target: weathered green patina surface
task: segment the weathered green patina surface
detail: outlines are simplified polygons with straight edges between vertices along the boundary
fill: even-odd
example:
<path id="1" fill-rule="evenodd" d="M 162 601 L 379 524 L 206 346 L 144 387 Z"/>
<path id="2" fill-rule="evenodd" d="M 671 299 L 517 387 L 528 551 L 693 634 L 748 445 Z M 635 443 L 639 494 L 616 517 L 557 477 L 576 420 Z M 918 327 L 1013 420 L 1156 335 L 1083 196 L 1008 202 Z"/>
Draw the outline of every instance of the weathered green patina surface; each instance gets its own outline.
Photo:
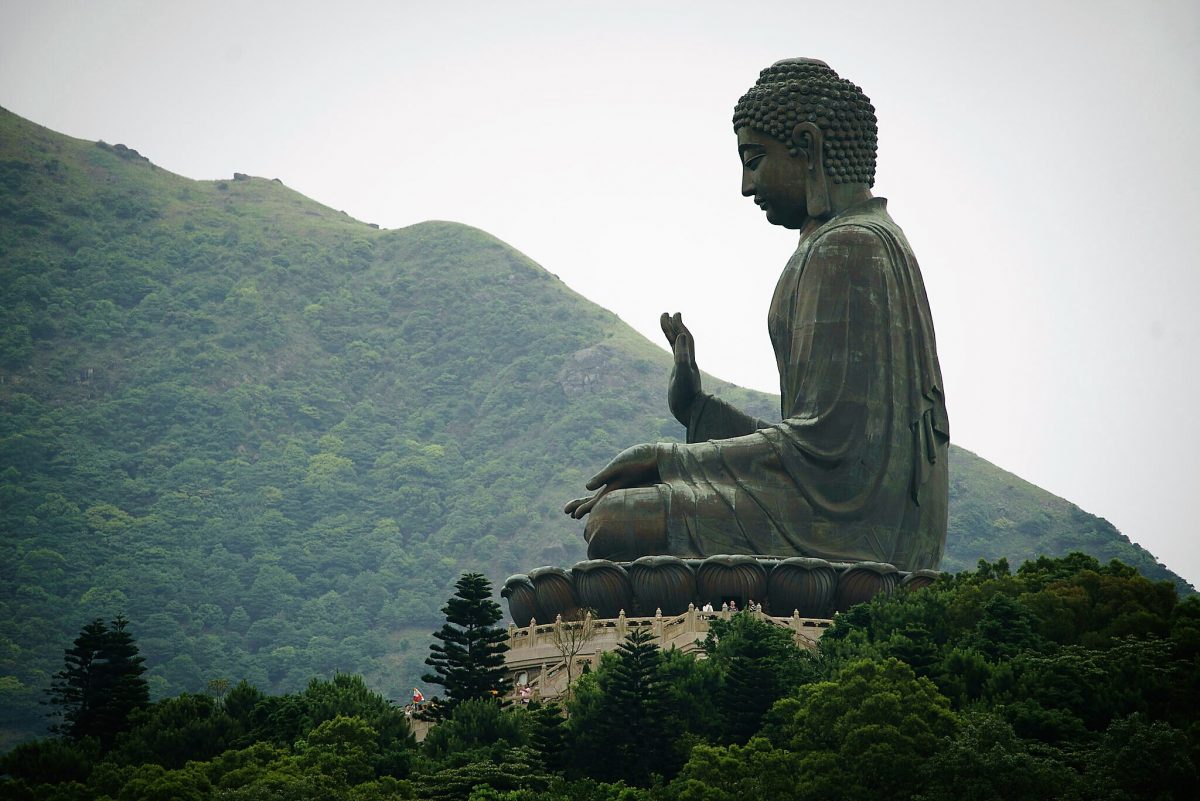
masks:
<path id="1" fill-rule="evenodd" d="M 742 193 L 761 207 L 770 223 L 799 231 L 798 248 L 782 272 L 769 308 L 768 325 L 780 372 L 781 422 L 755 419 L 703 391 L 692 337 L 679 315 L 663 315 L 662 327 L 676 357 L 667 396 L 673 413 L 687 429 L 687 444 L 639 444 L 620 453 L 586 485 L 595 494 L 567 503 L 566 512 L 578 518 L 590 515 L 585 531 L 591 559 L 630 560 L 655 553 L 697 558 L 717 554 L 749 554 L 885 562 L 907 571 L 938 566 L 946 540 L 948 422 L 929 306 L 917 262 L 903 234 L 887 212 L 885 199 L 873 197 L 876 139 L 874 109 L 860 89 L 817 60 L 795 59 L 775 63 L 739 101 L 733 118 L 743 170 Z"/>

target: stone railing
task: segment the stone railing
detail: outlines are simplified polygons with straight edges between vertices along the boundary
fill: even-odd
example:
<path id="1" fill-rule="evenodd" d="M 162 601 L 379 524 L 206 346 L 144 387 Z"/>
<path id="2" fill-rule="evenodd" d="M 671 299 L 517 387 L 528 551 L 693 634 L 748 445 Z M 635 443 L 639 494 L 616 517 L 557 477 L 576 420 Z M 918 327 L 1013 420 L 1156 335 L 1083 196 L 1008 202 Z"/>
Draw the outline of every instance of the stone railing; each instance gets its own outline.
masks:
<path id="1" fill-rule="evenodd" d="M 510 625 L 506 666 L 514 687 L 513 696 L 519 700 L 553 699 L 562 696 L 567 688 L 567 658 L 571 658 L 575 665 L 570 678 L 577 678 L 586 666 L 595 669 L 602 653 L 614 650 L 633 629 L 645 629 L 651 632 L 660 648 L 702 654 L 701 645 L 709 631 L 713 620 L 729 620 L 734 613 L 729 611 L 704 611 L 689 605 L 687 611 L 679 615 L 665 616 L 660 611 L 651 617 L 626 617 L 622 610 L 615 618 L 586 618 L 581 621 L 563 621 L 561 617 L 552 623 L 539 624 L 535 620 L 522 627 Z M 832 620 L 801 617 L 797 611 L 790 617 L 771 616 L 757 610 L 744 612 L 768 623 L 791 630 L 797 646 L 813 649 L 824 630 L 831 625 Z M 571 656 L 565 630 L 571 627 L 592 629 L 585 638 L 577 638 L 576 652 Z"/>

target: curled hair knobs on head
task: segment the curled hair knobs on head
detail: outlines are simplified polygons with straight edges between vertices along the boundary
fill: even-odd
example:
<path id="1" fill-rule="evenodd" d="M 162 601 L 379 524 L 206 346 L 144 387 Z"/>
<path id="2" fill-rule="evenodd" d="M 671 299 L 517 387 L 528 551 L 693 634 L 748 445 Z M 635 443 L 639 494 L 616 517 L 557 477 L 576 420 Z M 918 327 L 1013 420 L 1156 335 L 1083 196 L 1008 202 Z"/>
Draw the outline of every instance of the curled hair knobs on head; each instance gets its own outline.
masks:
<path id="1" fill-rule="evenodd" d="M 798 155 L 800 144 L 792 141 L 791 132 L 800 121 L 811 122 L 821 130 L 825 143 L 823 158 L 826 172 L 835 183 L 862 183 L 873 187 L 877 147 L 877 121 L 869 99 L 858 86 L 842 78 L 822 60 L 808 58 L 793 58 L 779 61 L 763 70 L 755 86 L 742 96 L 734 108 L 733 128 L 749 127 L 783 142 L 792 155 Z"/>

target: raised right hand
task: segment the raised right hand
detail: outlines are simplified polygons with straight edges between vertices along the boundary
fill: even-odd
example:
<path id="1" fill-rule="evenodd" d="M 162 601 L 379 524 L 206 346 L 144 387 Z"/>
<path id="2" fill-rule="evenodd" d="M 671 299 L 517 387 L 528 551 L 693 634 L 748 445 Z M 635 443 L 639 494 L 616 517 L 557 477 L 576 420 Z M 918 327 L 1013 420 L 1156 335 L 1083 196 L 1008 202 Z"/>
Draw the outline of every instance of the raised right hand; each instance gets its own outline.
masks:
<path id="1" fill-rule="evenodd" d="M 702 378 L 695 359 L 693 337 L 682 321 L 680 312 L 673 315 L 663 313 L 660 318 L 660 324 L 665 335 L 673 350 L 674 362 L 670 376 L 668 390 L 668 405 L 675 418 L 686 427 L 690 423 L 691 408 L 702 393 Z"/>

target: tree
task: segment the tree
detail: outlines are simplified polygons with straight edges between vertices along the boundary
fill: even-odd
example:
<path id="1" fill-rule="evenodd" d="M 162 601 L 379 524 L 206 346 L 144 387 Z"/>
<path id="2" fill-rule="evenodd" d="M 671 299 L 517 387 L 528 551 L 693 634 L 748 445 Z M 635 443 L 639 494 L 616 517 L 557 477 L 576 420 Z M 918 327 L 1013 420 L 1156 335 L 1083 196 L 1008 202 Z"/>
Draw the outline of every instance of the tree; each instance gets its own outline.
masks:
<path id="1" fill-rule="evenodd" d="M 81 739 L 92 732 L 92 707 L 95 702 L 93 687 L 94 664 L 109 628 L 102 619 L 98 618 L 85 625 L 71 647 L 64 652 L 64 668 L 55 675 L 55 680 L 48 692 L 51 704 L 59 708 L 51 716 L 61 716 L 62 721 L 51 726 L 51 730 L 73 739 Z"/>
<path id="2" fill-rule="evenodd" d="M 448 757 L 480 752 L 491 752 L 498 743 L 506 747 L 530 746 L 532 722 L 529 716 L 506 709 L 488 699 L 472 699 L 459 704 L 447 717 L 429 732 L 422 746 L 422 753 L 437 761 L 445 761 Z"/>
<path id="3" fill-rule="evenodd" d="M 802 791 L 801 758 L 799 754 L 776 748 L 765 738 L 755 736 L 744 746 L 734 745 L 726 747 L 698 744 L 677 778 L 670 785 L 670 797 L 685 801 L 740 801 L 744 799 L 796 799 Z"/>
<path id="4" fill-rule="evenodd" d="M 954 734 L 958 722 L 949 709 L 949 702 L 929 679 L 917 677 L 909 666 L 891 657 L 877 661 L 862 659 L 841 667 L 833 680 L 802 685 L 794 694 L 775 703 L 768 715 L 761 733 L 777 748 L 799 753 L 799 780 L 804 789 L 797 798 L 909 798 L 918 787 L 920 766 L 944 745 L 944 738 Z"/>
<path id="5" fill-rule="evenodd" d="M 51 729 L 74 740 L 95 736 L 106 750 L 118 733 L 127 729 L 130 714 L 149 705 L 148 685 L 142 675 L 146 670 L 133 637 L 126 629 L 128 621 L 119 615 L 108 625 L 98 618 L 85 625 L 71 647 L 64 652 L 64 668 L 56 674 L 49 690 L 50 703 L 61 708 L 62 722 Z"/>
<path id="6" fill-rule="evenodd" d="M 437 719 L 443 719 L 458 705 L 467 700 L 485 698 L 500 698 L 509 688 L 509 681 L 505 674 L 504 654 L 507 650 L 507 633 L 494 625 L 503 616 L 500 607 L 491 597 L 491 585 L 483 575 L 478 573 L 464 573 L 456 584 L 456 592 L 442 609 L 447 622 L 432 636 L 441 642 L 430 645 L 430 656 L 424 661 L 434 670 L 422 676 L 423 681 L 445 687 L 445 696 L 433 704 L 432 715 Z"/>
<path id="7" fill-rule="evenodd" d="M 565 721 L 563 709 L 554 703 L 543 705 L 534 701 L 527 709 L 532 723 L 531 744 L 541 756 L 544 764 L 548 770 L 557 772 L 562 770 L 567 761 Z"/>
<path id="8" fill-rule="evenodd" d="M 527 746 L 500 749 L 492 758 L 442 766 L 435 771 L 419 776 L 414 783 L 418 798 L 434 801 L 458 801 L 484 793 L 490 790 L 496 792 L 490 797 L 508 797 L 507 792 L 525 790 L 516 797 L 523 798 L 537 797 L 534 793 L 545 788 L 552 778 L 543 768 L 535 751 Z"/>
<path id="9" fill-rule="evenodd" d="M 1139 713 L 1113 722 L 1086 758 L 1083 780 L 1085 797 L 1123 801 L 1135 799 L 1168 799 L 1185 798 L 1194 795 L 1198 773 L 1194 758 L 1194 735 L 1190 745 L 1188 735 L 1163 721 L 1151 721 Z"/>
<path id="10" fill-rule="evenodd" d="M 789 690 L 811 679 L 812 664 L 806 653 L 797 646 L 790 630 L 764 621 L 748 613 L 741 613 L 726 621 L 714 620 L 704 645 L 707 655 L 720 669 L 724 678 L 724 690 L 716 695 L 717 707 L 723 726 L 723 739 L 728 743 L 744 744 L 759 730 L 763 717 L 773 704 Z"/>
<path id="11" fill-rule="evenodd" d="M 973 711 L 962 715 L 958 732 L 942 739 L 932 755 L 921 767 L 922 801 L 945 801 L 968 798 L 978 801 L 998 801 L 1015 798 L 1036 801 L 1075 797 L 1079 778 L 1066 762 L 1051 757 L 1056 753 L 1049 749 L 1039 749 L 1036 744 L 1018 738 L 1010 725 L 999 716 L 988 712 Z M 1099 798 L 1106 796 L 1098 794 L 1084 797 Z"/>
<path id="12" fill-rule="evenodd" d="M 588 775 L 607 780 L 621 779 L 643 785 L 648 784 L 652 772 L 667 773 L 673 770 L 671 744 L 672 738 L 667 736 L 666 717 L 663 713 L 664 690 L 659 669 L 662 662 L 662 653 L 650 631 L 640 627 L 630 632 L 611 658 L 604 660 L 593 684 L 580 679 L 580 692 L 571 705 L 570 727 L 575 736 L 577 758 Z"/>
<path id="13" fill-rule="evenodd" d="M 598 631 L 590 609 L 586 610 L 581 619 L 577 614 L 565 619 L 560 615 L 556 621 L 551 632 L 552 644 L 563 659 L 565 664 L 567 683 L 564 695 L 568 701 L 571 697 L 574 667 L 576 658 L 589 642 L 594 639 Z"/>
<path id="14" fill-rule="evenodd" d="M 0 757 L 0 774 L 8 775 L 9 779 L 34 785 L 41 784 L 59 784 L 69 782 L 86 782 L 94 764 L 100 759 L 98 742 L 92 738 L 78 742 L 55 738 L 47 738 L 20 744 Z M 12 783 L 7 787 L 11 791 Z"/>
<path id="15" fill-rule="evenodd" d="M 208 760 L 234 746 L 241 731 L 237 721 L 225 714 L 210 695 L 185 693 L 159 701 L 130 715 L 129 730 L 108 754 L 108 761 L 129 765 L 153 763 L 168 769 L 181 769 L 190 761 Z"/>
<path id="16" fill-rule="evenodd" d="M 300 763 L 304 768 L 317 770 L 326 775 L 341 778 L 350 784 L 360 784 L 375 777 L 374 765 L 379 759 L 378 733 L 361 718 L 356 716 L 338 715 L 319 724 L 308 735 L 300 752 Z"/>

